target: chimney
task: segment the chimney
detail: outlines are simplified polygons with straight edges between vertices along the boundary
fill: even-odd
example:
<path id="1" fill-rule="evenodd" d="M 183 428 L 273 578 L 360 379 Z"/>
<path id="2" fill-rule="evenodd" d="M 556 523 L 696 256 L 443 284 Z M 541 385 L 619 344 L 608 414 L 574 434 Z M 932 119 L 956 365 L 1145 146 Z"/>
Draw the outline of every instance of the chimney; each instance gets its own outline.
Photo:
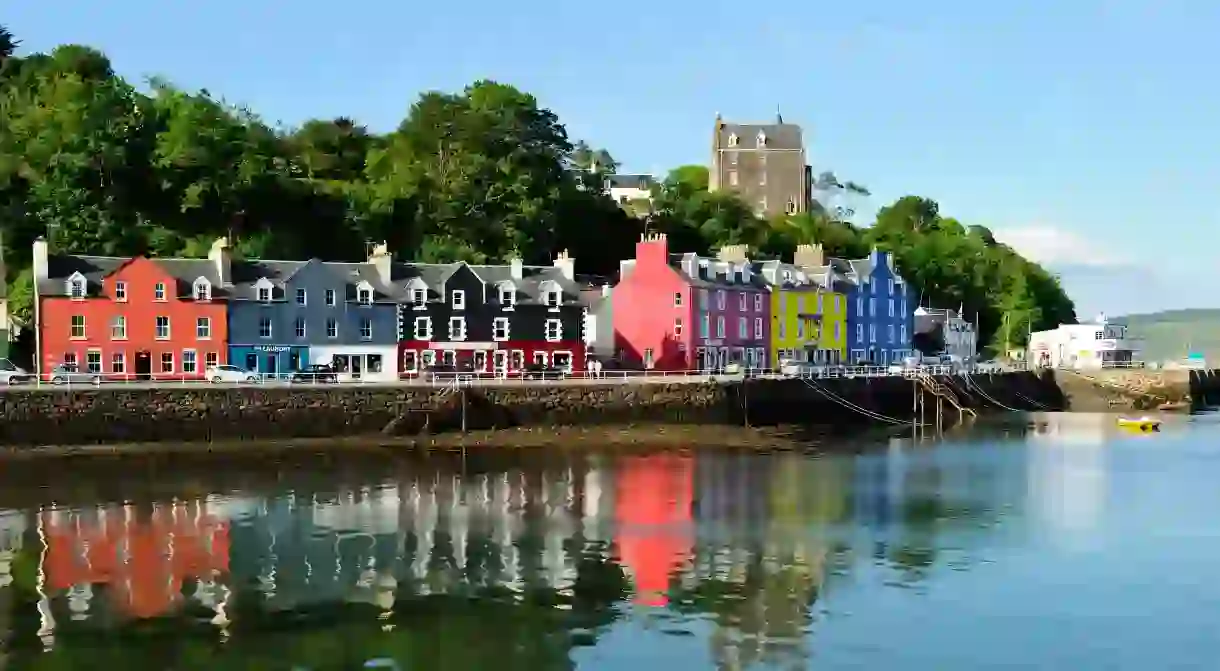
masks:
<path id="1" fill-rule="evenodd" d="M 636 259 L 638 264 L 649 264 L 657 266 L 668 266 L 668 250 L 666 234 L 660 233 L 658 234 L 644 234 L 636 246 Z"/>
<path id="2" fill-rule="evenodd" d="M 570 281 L 574 281 L 575 277 L 575 260 L 569 256 L 569 252 L 565 249 L 558 253 L 554 261 L 554 267 L 560 269 L 564 277 Z"/>
<path id="3" fill-rule="evenodd" d="M 35 280 L 46 280 L 49 276 L 49 262 L 48 257 L 49 255 L 48 242 L 43 236 L 36 238 L 33 244 L 33 269 Z"/>
<path id="4" fill-rule="evenodd" d="M 381 243 L 374 245 L 368 258 L 368 262 L 374 266 L 382 283 L 388 285 L 392 283 L 392 266 L 393 258 L 388 248 L 388 244 L 383 240 Z"/>
<path id="5" fill-rule="evenodd" d="M 727 245 L 720 248 L 717 253 L 717 258 L 722 261 L 733 263 L 744 263 L 747 259 L 749 250 L 747 245 Z"/>
<path id="6" fill-rule="evenodd" d="M 513 280 L 521 280 L 523 277 L 523 261 L 519 256 L 515 256 L 510 259 L 510 275 Z"/>
<path id="7" fill-rule="evenodd" d="M 699 260 L 697 255 L 693 253 L 686 253 L 682 255 L 681 266 L 683 272 L 691 278 L 699 278 Z"/>
<path id="8" fill-rule="evenodd" d="M 231 270 L 231 252 L 228 237 L 220 237 L 213 242 L 208 254 L 208 259 L 215 264 L 221 287 L 232 285 Z"/>
<path id="9" fill-rule="evenodd" d="M 794 255 L 793 265 L 803 268 L 819 267 L 825 265 L 825 261 L 822 244 L 803 244 L 797 246 Z"/>

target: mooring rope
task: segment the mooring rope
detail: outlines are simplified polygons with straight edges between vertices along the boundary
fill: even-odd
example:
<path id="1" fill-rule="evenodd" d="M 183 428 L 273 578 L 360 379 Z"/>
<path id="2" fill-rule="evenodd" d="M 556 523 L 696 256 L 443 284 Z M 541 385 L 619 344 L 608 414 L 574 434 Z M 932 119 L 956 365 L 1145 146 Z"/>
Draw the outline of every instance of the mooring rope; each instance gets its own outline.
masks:
<path id="1" fill-rule="evenodd" d="M 970 374 L 966 372 L 965 377 L 970 387 L 986 400 L 1000 408 L 1010 412 L 1022 412 L 1021 410 L 1010 407 L 998 401 L 987 393 L 975 382 Z"/>
<path id="2" fill-rule="evenodd" d="M 876 420 L 886 422 L 897 425 L 906 425 L 912 423 L 905 421 L 889 417 L 862 407 L 844 399 L 829 391 L 822 388 L 811 380 L 806 378 L 800 378 L 810 387 L 825 397 L 837 402 L 842 405 L 859 413 Z M 921 427 L 927 424 L 920 424 Z"/>

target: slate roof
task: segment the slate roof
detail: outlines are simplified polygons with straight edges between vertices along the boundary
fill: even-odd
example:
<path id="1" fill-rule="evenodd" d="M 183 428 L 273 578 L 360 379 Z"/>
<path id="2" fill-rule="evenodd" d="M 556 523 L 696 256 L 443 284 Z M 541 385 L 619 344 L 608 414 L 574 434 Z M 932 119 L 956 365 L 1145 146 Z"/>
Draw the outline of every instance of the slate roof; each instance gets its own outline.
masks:
<path id="1" fill-rule="evenodd" d="M 731 263 L 708 257 L 703 257 L 693 253 L 669 254 L 669 264 L 686 282 L 697 288 L 770 290 L 766 280 L 754 272 L 752 264 Z M 711 273 L 711 269 L 723 267 L 726 263 L 737 269 L 746 266 L 750 269 L 749 281 L 727 280 L 723 274 Z M 694 272 L 688 272 L 687 267 L 693 268 Z"/>
<path id="2" fill-rule="evenodd" d="M 754 262 L 755 272 L 759 273 L 770 286 L 781 289 L 806 289 L 813 290 L 825 287 L 816 276 L 793 264 L 775 260 Z"/>
<path id="3" fill-rule="evenodd" d="M 736 134 L 738 142 L 736 149 L 754 149 L 760 130 L 767 140 L 764 149 L 800 150 L 804 148 L 802 129 L 799 125 L 779 122 L 769 123 L 735 123 L 719 121 L 717 131 L 717 146 L 721 148 L 730 148 L 729 137 Z"/>
<path id="4" fill-rule="evenodd" d="M 545 304 L 543 285 L 552 282 L 560 288 L 564 302 L 581 302 L 581 288 L 575 281 L 567 278 L 559 268 L 552 266 L 523 266 L 521 279 L 512 278 L 512 267 L 508 265 L 479 265 L 470 267 L 489 286 L 497 286 L 509 281 L 515 286 L 517 293 L 516 304 Z"/>
<path id="5" fill-rule="evenodd" d="M 643 174 L 616 174 L 607 177 L 607 183 L 610 188 L 637 189 L 647 191 L 651 189 L 655 182 L 655 178 L 651 175 Z"/>
<path id="6" fill-rule="evenodd" d="M 129 258 L 100 256 L 48 254 L 48 278 L 38 281 L 39 296 L 67 296 L 68 292 L 67 280 L 78 271 L 86 279 L 86 296 L 95 296 L 100 294 L 104 278 L 132 259 Z M 188 297 L 192 296 L 194 282 L 200 277 L 205 277 L 212 285 L 211 295 L 218 299 L 228 294 L 220 285 L 219 276 L 213 263 L 207 259 L 152 258 L 151 260 L 177 281 L 176 297 Z"/>

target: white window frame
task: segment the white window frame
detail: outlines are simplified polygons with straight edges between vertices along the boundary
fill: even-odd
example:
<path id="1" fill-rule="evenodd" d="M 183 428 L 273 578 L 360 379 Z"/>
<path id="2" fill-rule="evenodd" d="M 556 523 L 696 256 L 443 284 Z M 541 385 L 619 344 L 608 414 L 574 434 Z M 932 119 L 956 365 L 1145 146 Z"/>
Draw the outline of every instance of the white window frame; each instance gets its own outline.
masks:
<path id="1" fill-rule="evenodd" d="M 725 319 L 723 315 L 717 317 L 716 328 L 716 338 L 721 339 L 725 338 Z"/>
<path id="2" fill-rule="evenodd" d="M 307 306 L 307 290 L 304 288 L 296 288 L 294 292 L 294 298 L 296 305 L 303 306 Z"/>
<path id="3" fill-rule="evenodd" d="M 78 372 L 79 370 L 77 356 L 75 352 L 67 352 L 63 354 L 63 359 L 62 363 L 66 366 L 70 366 L 77 367 Z"/>
<path id="4" fill-rule="evenodd" d="M 548 353 L 544 352 L 534 351 L 532 357 L 534 364 L 541 366 L 546 366 L 547 364 Z"/>
<path id="5" fill-rule="evenodd" d="M 855 341 L 858 343 L 863 343 L 864 337 L 863 324 L 856 324 L 856 328 Z"/>
<path id="6" fill-rule="evenodd" d="M 204 371 L 212 367 L 219 366 L 219 353 L 214 351 L 208 351 L 205 355 Z"/>
<path id="7" fill-rule="evenodd" d="M 719 288 L 716 293 L 716 301 L 717 309 L 722 311 L 726 309 L 726 305 L 727 297 L 725 290 Z"/>
<path id="8" fill-rule="evenodd" d="M 501 308 L 506 311 L 510 311 L 514 310 L 516 302 L 516 287 L 512 284 L 507 282 L 501 284 L 498 289 L 498 298 Z"/>
<path id="9" fill-rule="evenodd" d="M 450 293 L 450 304 L 453 310 L 464 310 L 466 306 L 466 294 L 465 290 L 452 290 Z"/>
<path id="10" fill-rule="evenodd" d="M 738 317 L 738 337 L 741 339 L 747 339 L 749 336 L 749 328 L 748 319 L 745 317 Z"/>
<path id="11" fill-rule="evenodd" d="M 331 317 L 327 318 L 326 327 L 326 332 L 327 338 L 338 338 L 338 319 Z"/>
<path id="12" fill-rule="evenodd" d="M 544 329 L 545 340 L 548 342 L 558 342 L 562 340 L 563 332 L 561 319 L 546 319 Z"/>
<path id="13" fill-rule="evenodd" d="M 893 297 L 888 300 L 888 316 L 891 318 L 895 317 L 895 303 Z"/>
<path id="14" fill-rule="evenodd" d="M 462 341 L 466 340 L 467 330 L 465 317 L 450 317 L 448 323 L 448 328 L 449 340 L 454 341 Z"/>
<path id="15" fill-rule="evenodd" d="M 764 326 L 762 318 L 755 318 L 754 327 L 755 339 L 761 339 L 764 337 L 763 332 Z"/>
<path id="16" fill-rule="evenodd" d="M 127 339 L 127 327 L 125 315 L 117 315 L 112 318 L 109 326 L 110 330 L 110 339 L 119 341 Z"/>
<path id="17" fill-rule="evenodd" d="M 711 326 L 710 315 L 703 313 L 700 318 L 700 338 L 707 339 L 711 338 Z"/>
<path id="18" fill-rule="evenodd" d="M 85 373 L 101 375 L 104 372 L 103 367 L 102 350 L 98 348 L 91 348 L 86 351 Z"/>
<path id="19" fill-rule="evenodd" d="M 876 329 L 875 324 L 870 324 L 868 329 L 869 333 L 869 343 L 874 345 L 877 341 L 876 336 Z"/>
<path id="20" fill-rule="evenodd" d="M 754 296 L 754 311 L 759 312 L 763 311 L 763 295 L 760 293 L 756 293 Z"/>
<path id="21" fill-rule="evenodd" d="M 112 352 L 111 367 L 110 374 L 115 374 L 122 375 L 126 374 L 126 361 L 125 352 L 121 351 Z"/>
<path id="22" fill-rule="evenodd" d="M 495 317 L 493 321 L 492 340 L 498 342 L 504 342 L 510 340 L 510 336 L 511 320 L 505 317 Z"/>
<path id="23" fill-rule="evenodd" d="M 359 331 L 361 340 L 372 340 L 373 336 L 373 323 L 371 318 L 361 318 L 360 327 Z"/>
<path id="24" fill-rule="evenodd" d="M 566 350 L 558 350 L 551 353 L 552 364 L 569 373 L 572 372 L 574 364 L 574 358 L 571 352 Z M 567 356 L 567 363 L 561 366 L 555 363 L 555 359 L 560 356 Z"/>
<path id="25" fill-rule="evenodd" d="M 197 317 L 196 324 L 196 340 L 211 340 L 211 326 L 210 317 Z"/>
<path id="26" fill-rule="evenodd" d="M 198 367 L 198 352 L 193 349 L 185 349 L 182 351 L 181 366 L 181 372 L 184 374 L 194 374 L 199 372 Z"/>
<path id="27" fill-rule="evenodd" d="M 871 297 L 868 300 L 868 313 L 869 317 L 875 317 L 876 315 L 875 303 L 876 299 Z"/>
<path id="28" fill-rule="evenodd" d="M 431 319 L 430 317 L 416 317 L 414 324 L 414 330 L 413 335 L 415 340 L 430 341 L 433 339 L 433 333 Z"/>
<path id="29" fill-rule="evenodd" d="M 71 300 L 82 301 L 87 297 L 87 282 L 83 275 L 76 271 L 66 282 L 66 291 Z"/>
<path id="30" fill-rule="evenodd" d="M 87 321 L 85 315 L 72 315 L 70 318 L 70 340 L 82 340 L 86 339 L 87 329 Z"/>
<path id="31" fill-rule="evenodd" d="M 325 302 L 326 306 L 331 307 L 335 307 L 337 304 L 337 291 L 334 289 L 326 289 L 324 295 Z"/>
<path id="32" fill-rule="evenodd" d="M 162 282 L 155 283 L 154 292 L 154 301 L 161 302 L 167 301 L 166 288 L 166 284 Z"/>
<path id="33" fill-rule="evenodd" d="M 748 297 L 746 293 L 742 292 L 738 294 L 739 298 L 739 310 L 743 312 L 748 311 Z"/>
<path id="34" fill-rule="evenodd" d="M 306 320 L 304 317 L 296 317 L 294 320 L 294 336 L 298 339 L 302 339 L 306 338 L 307 329 Z"/>
<path id="35" fill-rule="evenodd" d="M 673 335 L 677 337 L 681 337 L 683 333 L 683 319 L 679 317 L 674 319 L 673 328 Z"/>
<path id="36" fill-rule="evenodd" d="M 116 281 L 114 291 L 114 300 L 117 302 L 128 302 L 127 291 L 127 281 Z"/>
<path id="37" fill-rule="evenodd" d="M 900 333 L 899 337 L 901 343 L 905 344 L 907 341 L 907 334 L 906 325 L 904 324 L 899 326 Z"/>
<path id="38" fill-rule="evenodd" d="M 260 317 L 258 327 L 259 333 L 259 337 L 269 339 L 274 336 L 274 329 L 273 320 L 269 317 Z M 264 324 L 267 326 L 265 335 L 263 328 Z"/>
<path id="39" fill-rule="evenodd" d="M 673 305 L 675 307 L 682 307 L 682 300 L 683 296 L 681 292 L 675 292 L 673 296 L 674 296 Z"/>
<path id="40" fill-rule="evenodd" d="M 192 285 L 192 290 L 193 298 L 198 301 L 211 301 L 211 284 L 205 277 L 198 277 Z"/>
<path id="41" fill-rule="evenodd" d="M 415 310 L 422 310 L 426 309 L 427 295 L 427 288 L 416 286 L 411 289 L 411 304 Z"/>
<path id="42" fill-rule="evenodd" d="M 891 278 L 888 282 L 888 295 L 892 296 L 895 292 L 895 280 Z"/>
<path id="43" fill-rule="evenodd" d="M 158 374 L 175 374 L 175 357 L 173 351 L 166 351 L 161 353 L 158 363 Z"/>
<path id="44" fill-rule="evenodd" d="M 887 342 L 894 345 L 896 333 L 894 324 L 889 324 L 887 330 Z"/>
<path id="45" fill-rule="evenodd" d="M 404 373 L 418 373 L 421 355 L 415 350 L 404 350 L 402 354 L 401 365 Z"/>
<path id="46" fill-rule="evenodd" d="M 172 325 L 170 317 L 166 315 L 159 315 L 154 317 L 154 325 L 155 339 L 163 341 L 166 340 L 170 340 L 172 336 Z M 161 322 L 164 319 L 164 335 L 162 335 Z"/>
<path id="47" fill-rule="evenodd" d="M 373 301 L 373 290 L 371 285 L 366 282 L 362 282 L 357 285 L 357 303 L 364 306 L 371 305 Z"/>
<path id="48" fill-rule="evenodd" d="M 709 291 L 705 288 L 700 288 L 699 291 L 699 308 L 703 310 L 708 309 L 709 305 Z"/>

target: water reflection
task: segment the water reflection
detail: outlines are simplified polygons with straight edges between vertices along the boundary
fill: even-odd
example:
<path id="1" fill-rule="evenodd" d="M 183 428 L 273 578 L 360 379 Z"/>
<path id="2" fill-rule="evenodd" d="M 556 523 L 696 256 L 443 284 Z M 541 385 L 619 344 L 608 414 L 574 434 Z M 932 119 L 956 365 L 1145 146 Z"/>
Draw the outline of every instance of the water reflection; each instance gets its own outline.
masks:
<path id="1" fill-rule="evenodd" d="M 1023 512 L 1028 478 L 1054 479 L 1038 467 L 1021 468 L 1022 451 L 897 443 L 881 450 L 844 458 L 723 452 L 563 455 L 480 469 L 447 462 L 385 464 L 349 482 L 318 486 L 317 473 L 280 472 L 260 486 L 228 491 L 220 475 L 210 495 L 60 508 L 46 504 L 0 513 L 0 618 L 10 668 L 96 668 L 108 663 L 129 668 L 165 668 L 168 660 L 190 659 L 190 668 L 356 668 L 369 657 L 393 658 L 404 668 L 573 668 L 573 648 L 596 646 L 608 630 L 625 622 L 669 621 L 664 630 L 705 636 L 708 660 L 719 668 L 806 668 L 823 618 L 820 602 L 837 590 L 920 586 L 943 570 L 969 568 L 974 552 L 1006 517 Z"/>

